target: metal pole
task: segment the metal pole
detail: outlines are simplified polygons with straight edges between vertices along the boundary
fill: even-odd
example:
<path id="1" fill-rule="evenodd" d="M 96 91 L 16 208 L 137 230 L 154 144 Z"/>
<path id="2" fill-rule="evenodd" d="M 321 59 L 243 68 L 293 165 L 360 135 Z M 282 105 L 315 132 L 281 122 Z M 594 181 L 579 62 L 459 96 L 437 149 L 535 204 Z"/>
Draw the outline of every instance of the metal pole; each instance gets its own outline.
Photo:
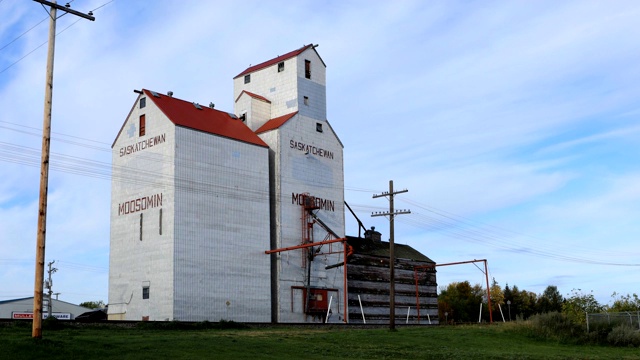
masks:
<path id="1" fill-rule="evenodd" d="M 328 306 L 325 322 L 326 323 L 328 322 L 331 311 L 332 297 L 334 296 L 330 296 L 330 300 Z"/>
<path id="2" fill-rule="evenodd" d="M 363 323 L 366 324 L 366 321 L 364 313 L 363 308 L 361 301 L 360 295 L 358 295 L 358 298 L 360 306 L 362 316 L 363 320 Z"/>
<path id="3" fill-rule="evenodd" d="M 395 272 L 394 233 L 394 201 L 393 180 L 389 180 L 389 185 L 390 217 L 390 248 L 389 252 L 390 260 L 390 325 L 390 330 L 395 330 Z"/>
<path id="4" fill-rule="evenodd" d="M 414 275 L 416 290 L 416 300 L 417 316 L 418 324 L 420 324 L 420 311 L 419 294 L 419 290 L 418 277 L 417 268 L 414 267 Z"/>
<path id="5" fill-rule="evenodd" d="M 43 291 L 45 253 L 46 231 L 46 220 L 49 164 L 52 100 L 53 76 L 55 41 L 56 19 L 56 8 L 51 6 L 50 13 L 50 19 L 47 64 L 44 109 L 41 165 L 37 232 L 35 275 L 32 338 L 42 338 L 42 313 Z"/>
<path id="6" fill-rule="evenodd" d="M 488 303 L 488 307 L 489 313 L 490 323 L 493 323 L 492 314 L 492 310 L 491 297 L 489 284 L 488 277 L 488 270 L 487 261 L 485 258 L 484 262 L 485 268 L 485 273 L 487 288 Z"/>
<path id="7" fill-rule="evenodd" d="M 349 323 L 348 302 L 348 282 L 347 284 L 348 277 L 347 262 L 348 250 L 348 244 L 345 240 L 343 243 L 343 249 L 344 253 L 343 258 L 344 265 L 343 266 L 343 289 L 344 287 L 343 296 L 343 303 L 344 311 L 343 309 L 344 315 L 343 313 L 344 319 L 344 323 Z"/>

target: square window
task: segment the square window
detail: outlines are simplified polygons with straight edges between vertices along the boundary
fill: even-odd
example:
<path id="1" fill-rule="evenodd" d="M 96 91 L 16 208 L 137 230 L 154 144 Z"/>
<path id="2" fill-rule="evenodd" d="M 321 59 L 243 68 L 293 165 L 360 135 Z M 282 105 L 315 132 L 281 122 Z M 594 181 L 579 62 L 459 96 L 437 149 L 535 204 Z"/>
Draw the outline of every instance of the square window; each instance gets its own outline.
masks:
<path id="1" fill-rule="evenodd" d="M 307 79 L 311 79 L 311 62 L 309 60 L 305 60 L 305 76 Z"/>
<path id="2" fill-rule="evenodd" d="M 279 62 L 278 65 L 278 72 L 283 72 L 284 70 L 284 60 L 283 62 Z"/>
<path id="3" fill-rule="evenodd" d="M 142 298 L 145 299 L 149 299 L 150 294 L 150 290 L 149 286 L 143 286 L 142 291 Z"/>
<path id="4" fill-rule="evenodd" d="M 146 105 L 146 97 L 145 99 L 144 97 L 140 99 L 139 106 L 140 109 L 144 108 Z"/>
<path id="5" fill-rule="evenodd" d="M 321 133 L 323 132 L 322 123 L 316 123 L 316 131 Z"/>
<path id="6" fill-rule="evenodd" d="M 303 97 L 304 101 L 304 105 L 307 105 L 308 107 L 309 103 L 309 97 L 307 96 L 305 96 Z"/>
<path id="7" fill-rule="evenodd" d="M 250 83 L 251 79 L 250 74 L 248 74 L 244 76 L 244 83 L 246 84 Z"/>
<path id="8" fill-rule="evenodd" d="M 140 115 L 139 122 L 139 136 L 144 136 L 146 132 L 146 118 L 144 114 L 142 115 Z"/>

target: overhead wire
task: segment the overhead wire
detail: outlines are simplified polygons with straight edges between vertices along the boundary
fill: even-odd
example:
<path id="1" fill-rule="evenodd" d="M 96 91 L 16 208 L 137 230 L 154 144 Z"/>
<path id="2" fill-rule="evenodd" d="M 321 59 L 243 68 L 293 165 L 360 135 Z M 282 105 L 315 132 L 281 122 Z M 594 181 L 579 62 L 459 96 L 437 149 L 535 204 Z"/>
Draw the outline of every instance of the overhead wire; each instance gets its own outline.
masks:
<path id="1" fill-rule="evenodd" d="M 50 18 L 49 17 L 45 17 L 39 22 L 21 34 L 15 38 L 11 41 L 4 45 L 5 46 L 0 47 L 0 51 L 1 51 L 9 46 L 35 28 L 46 20 Z"/>
<path id="2" fill-rule="evenodd" d="M 231 199 L 263 202 L 269 199 L 269 191 L 267 187 L 262 190 L 240 188 L 236 185 L 224 185 L 201 178 L 194 182 L 191 176 L 169 176 L 160 171 L 143 170 L 137 166 L 117 166 L 106 162 L 96 161 L 68 155 L 52 154 L 51 168 L 56 170 L 74 174 L 131 184 L 145 184 L 154 183 L 162 188 L 173 186 L 178 190 L 188 191 L 193 194 L 212 195 Z M 414 212 L 411 217 L 398 217 L 400 221 L 419 228 L 431 231 L 442 231 L 448 236 L 508 251 L 572 262 L 602 265 L 629 266 L 640 266 L 640 264 L 593 260 L 579 256 L 571 256 L 560 253 L 554 249 L 548 249 L 524 245 L 514 246 L 513 237 L 506 237 L 502 234 L 441 211 L 430 209 L 414 201 L 403 198 L 403 200 L 414 206 L 427 209 L 438 216 L 436 217 Z M 40 150 L 1 142 L 0 146 L 4 151 L 0 153 L 0 160 L 38 167 L 40 159 Z M 218 173 L 222 173 L 247 180 L 256 180 L 261 177 L 250 171 L 242 171 L 217 164 L 204 164 L 200 162 L 190 162 L 192 172 L 211 167 Z M 367 206 L 352 204 L 354 211 L 385 211 L 384 207 Z M 142 158 L 147 164 L 155 160 L 147 156 Z M 164 163 L 164 159 L 154 159 L 160 164 Z M 85 145 L 77 142 L 71 142 L 72 145 Z M 283 180 L 292 184 L 294 180 Z"/>
<path id="3" fill-rule="evenodd" d="M 558 244 L 549 244 L 543 239 L 539 238 L 523 233 L 500 227 L 471 220 L 455 214 L 447 213 L 446 211 L 437 209 L 403 197 L 398 200 L 427 211 L 445 219 L 440 226 L 436 226 L 432 229 L 437 231 L 441 230 L 446 232 L 451 228 L 463 228 L 469 231 L 473 231 L 475 235 L 484 236 L 489 239 L 493 239 L 509 248 L 514 248 L 520 251 L 526 251 L 530 249 L 531 245 L 518 240 L 520 238 L 529 238 L 536 241 L 536 247 L 532 250 L 543 250 L 549 252 L 557 252 L 559 248 Z M 570 249 L 565 250 L 574 254 L 579 253 L 586 253 L 590 256 L 600 256 L 604 255 L 615 256 L 628 256 L 630 252 L 618 252 L 600 249 L 594 249 L 572 244 Z M 417 213 L 417 215 L 422 216 L 427 219 L 431 218 L 426 215 Z M 513 244 L 518 245 L 516 248 Z M 403 217 L 400 221 L 404 220 Z"/>
<path id="4" fill-rule="evenodd" d="M 8 66 L 2 70 L 1 69 L 0 74 L 4 73 L 4 72 L 12 67 L 18 63 L 37 50 L 48 43 L 48 40 L 38 46 L 34 49 L 26 54 L 16 61 L 12 63 Z M 82 19 L 78 19 L 72 23 L 59 32 L 55 35 L 57 37 L 72 26 L 79 22 Z"/>
<path id="5" fill-rule="evenodd" d="M 235 184 L 221 184 L 206 178 L 212 173 L 222 174 L 248 181 L 260 181 L 267 175 L 244 169 L 236 169 L 217 163 L 211 158 L 205 157 L 208 162 L 194 161 L 185 163 L 192 173 L 202 174 L 197 180 L 193 180 L 193 175 L 168 174 L 162 171 L 162 166 L 169 160 L 162 155 L 141 154 L 133 159 L 130 165 L 124 166 L 68 155 L 52 153 L 51 168 L 58 171 L 130 184 L 148 184 L 152 183 L 161 188 L 173 187 L 181 191 L 188 191 L 193 194 L 212 195 L 231 199 L 263 202 L 269 199 L 269 189 L 242 188 Z M 587 264 L 621 266 L 640 266 L 640 264 L 598 260 L 590 259 L 575 251 L 570 255 L 558 251 L 557 245 L 545 246 L 541 240 L 536 247 L 516 241 L 515 238 L 528 235 L 467 219 L 457 215 L 422 204 L 405 196 L 397 199 L 427 211 L 431 216 L 414 211 L 410 216 L 398 217 L 399 221 L 430 232 L 441 232 L 447 236 L 496 248 L 502 250 L 559 260 Z M 4 151 L 0 153 L 0 160 L 37 167 L 40 161 L 40 150 L 10 143 L 0 142 L 0 146 Z M 113 151 L 99 146 L 86 144 L 81 141 L 91 141 L 97 144 L 108 144 L 73 136 L 61 134 L 62 136 L 76 139 L 80 141 L 52 138 L 53 140 L 106 152 Z M 386 211 L 385 207 L 351 204 L 354 211 L 365 212 Z M 34 136 L 40 135 L 32 132 L 0 125 L 0 127 Z M 282 177 L 283 184 L 296 184 L 300 182 L 290 177 Z M 344 190 L 364 192 L 374 192 L 363 188 L 350 188 L 345 185 Z M 142 162 L 148 168 L 155 163 L 156 170 L 143 170 Z M 23 125 L 3 121 L 2 123 L 17 126 Z M 329 181 L 324 186 L 336 189 Z M 610 253 L 611 256 L 624 255 L 619 253 Z M 602 255 L 602 250 L 593 250 Z M 244 185 L 251 186 L 246 181 Z M 24 126 L 30 129 L 38 129 Z"/>
<path id="6" fill-rule="evenodd" d="M 48 43 L 48 40 L 38 46 L 24 55 L 16 61 L 12 63 L 8 66 L 1 70 L 0 71 L 0 75 L 39 49 L 43 46 Z M 0 51 L 2 50 L 39 25 L 50 17 L 48 16 L 42 20 L 31 28 L 1 48 L 0 47 Z M 55 38 L 61 34 L 69 28 L 79 22 L 82 19 L 78 19 L 60 31 L 55 34 Z M 94 12 L 99 9 L 116 0 L 111 0 L 90 11 Z M 74 2 L 71 0 L 69 3 Z M 65 15 L 66 13 L 62 15 L 61 16 Z"/>

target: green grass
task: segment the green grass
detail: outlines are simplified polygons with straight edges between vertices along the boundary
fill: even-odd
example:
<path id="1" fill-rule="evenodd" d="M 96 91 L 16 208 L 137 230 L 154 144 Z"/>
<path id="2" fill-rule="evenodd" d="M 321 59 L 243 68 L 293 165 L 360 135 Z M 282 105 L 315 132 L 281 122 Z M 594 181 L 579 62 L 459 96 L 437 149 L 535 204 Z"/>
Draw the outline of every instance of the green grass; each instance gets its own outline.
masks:
<path id="1" fill-rule="evenodd" d="M 476 359 L 640 359 L 640 349 L 587 345 L 573 345 L 536 339 L 512 327 L 500 325 L 486 326 L 452 326 L 399 328 L 394 332 L 384 329 L 357 329 L 337 327 L 315 329 L 274 327 L 270 328 L 222 329 L 201 328 L 177 329 L 170 326 L 163 329 L 143 328 L 85 327 L 66 327 L 54 330 L 44 330 L 42 340 L 32 340 L 30 322 L 17 325 L 0 326 L 0 359 L 256 359 Z"/>

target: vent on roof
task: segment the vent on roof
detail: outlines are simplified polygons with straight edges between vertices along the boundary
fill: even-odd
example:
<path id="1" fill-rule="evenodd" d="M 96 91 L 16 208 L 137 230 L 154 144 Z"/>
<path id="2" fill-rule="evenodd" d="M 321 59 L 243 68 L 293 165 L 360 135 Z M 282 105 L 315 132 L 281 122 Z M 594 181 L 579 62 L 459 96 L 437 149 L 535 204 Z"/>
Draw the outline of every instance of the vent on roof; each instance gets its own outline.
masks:
<path id="1" fill-rule="evenodd" d="M 173 96 L 173 91 L 168 91 L 167 94 L 170 98 L 171 97 Z"/>
<path id="2" fill-rule="evenodd" d="M 202 110 L 202 108 L 198 103 L 194 102 L 193 103 L 194 107 L 198 109 L 198 110 Z"/>
<path id="3" fill-rule="evenodd" d="M 209 106 L 212 110 L 213 109 L 215 108 L 215 104 L 212 102 L 210 102 Z"/>
<path id="4" fill-rule="evenodd" d="M 159 98 L 160 98 L 160 96 L 157 92 L 153 91 L 150 91 L 153 96 Z"/>
<path id="5" fill-rule="evenodd" d="M 235 114 L 231 113 L 228 113 L 228 115 L 234 119 L 238 119 L 238 118 Z"/>

